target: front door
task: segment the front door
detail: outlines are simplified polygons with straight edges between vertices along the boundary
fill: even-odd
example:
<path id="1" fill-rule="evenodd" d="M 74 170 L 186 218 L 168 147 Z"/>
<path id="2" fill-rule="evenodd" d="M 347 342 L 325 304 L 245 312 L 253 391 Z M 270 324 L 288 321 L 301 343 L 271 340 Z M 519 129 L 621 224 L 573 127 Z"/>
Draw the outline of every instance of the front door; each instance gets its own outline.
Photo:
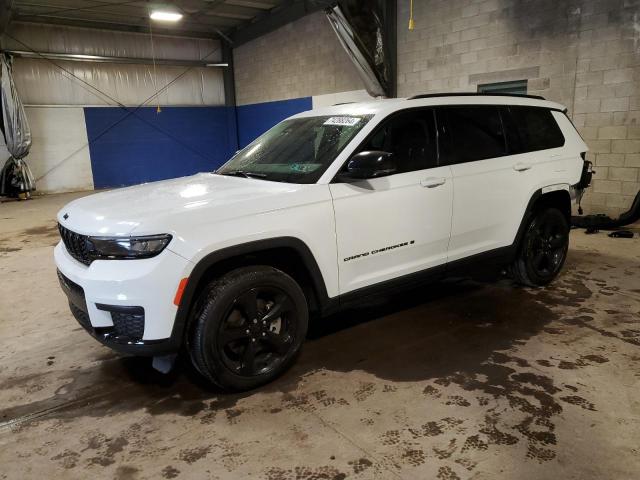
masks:
<path id="1" fill-rule="evenodd" d="M 393 152 L 398 172 L 385 177 L 366 180 L 335 182 L 330 185 L 335 211 L 340 289 L 341 294 L 441 265 L 446 263 L 451 223 L 453 194 L 451 168 L 438 165 L 438 153 L 434 111 L 430 109 L 415 109 L 394 114 L 380 124 L 355 153 L 370 150 Z"/>

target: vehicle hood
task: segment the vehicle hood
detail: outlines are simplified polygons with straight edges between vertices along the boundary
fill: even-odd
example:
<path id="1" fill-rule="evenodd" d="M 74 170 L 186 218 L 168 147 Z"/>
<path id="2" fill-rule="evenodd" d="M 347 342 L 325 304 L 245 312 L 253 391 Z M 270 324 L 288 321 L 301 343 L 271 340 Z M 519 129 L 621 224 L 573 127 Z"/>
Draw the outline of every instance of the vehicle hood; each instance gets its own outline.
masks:
<path id="1" fill-rule="evenodd" d="M 58 221 L 67 228 L 84 235 L 126 236 L 134 233 L 138 235 L 166 233 L 175 233 L 175 229 L 186 217 L 210 222 L 270 211 L 316 201 L 318 196 L 312 193 L 327 185 L 310 185 L 292 184 L 218 175 L 209 173 L 202 173 L 192 176 L 150 183 L 98 193 L 71 202 L 58 212 Z"/>

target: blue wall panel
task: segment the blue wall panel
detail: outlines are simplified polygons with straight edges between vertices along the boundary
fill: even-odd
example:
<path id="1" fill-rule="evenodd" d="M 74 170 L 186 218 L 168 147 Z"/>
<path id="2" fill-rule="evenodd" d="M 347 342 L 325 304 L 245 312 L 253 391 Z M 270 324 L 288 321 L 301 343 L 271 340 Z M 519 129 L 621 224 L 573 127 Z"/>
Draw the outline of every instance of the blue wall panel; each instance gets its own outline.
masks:
<path id="1" fill-rule="evenodd" d="M 133 115 L 118 107 L 88 107 L 84 109 L 95 188 L 116 187 L 183 176 L 205 171 L 212 171 L 226 161 L 237 149 L 237 135 L 234 109 L 225 107 L 162 107 L 160 114 L 152 107 L 138 108 Z"/>
<path id="2" fill-rule="evenodd" d="M 246 105 L 237 107 L 238 135 L 239 144 L 241 148 L 245 146 L 267 130 L 282 120 L 290 116 L 300 112 L 312 109 L 312 97 L 303 97 L 294 99 Z"/>

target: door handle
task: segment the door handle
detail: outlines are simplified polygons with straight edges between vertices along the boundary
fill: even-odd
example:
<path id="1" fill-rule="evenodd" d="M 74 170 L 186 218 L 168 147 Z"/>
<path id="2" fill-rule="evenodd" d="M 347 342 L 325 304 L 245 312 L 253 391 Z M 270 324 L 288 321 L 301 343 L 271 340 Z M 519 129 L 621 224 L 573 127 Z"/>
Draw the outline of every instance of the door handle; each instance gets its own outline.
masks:
<path id="1" fill-rule="evenodd" d="M 446 178 L 442 177 L 430 177 L 425 179 L 420 182 L 423 187 L 429 188 L 433 188 L 442 185 L 446 183 Z"/>
<path id="2" fill-rule="evenodd" d="M 524 171 L 531 169 L 533 165 L 527 163 L 519 162 L 513 166 L 513 168 L 514 170 L 519 172 Z"/>

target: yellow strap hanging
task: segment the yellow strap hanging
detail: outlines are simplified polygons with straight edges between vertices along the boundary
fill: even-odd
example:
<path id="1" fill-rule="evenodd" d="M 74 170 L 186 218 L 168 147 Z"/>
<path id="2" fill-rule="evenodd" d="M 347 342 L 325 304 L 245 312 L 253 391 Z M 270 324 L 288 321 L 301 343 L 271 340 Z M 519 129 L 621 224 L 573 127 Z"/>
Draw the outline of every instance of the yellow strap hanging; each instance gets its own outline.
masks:
<path id="1" fill-rule="evenodd" d="M 410 0 L 410 15 L 408 28 L 410 31 L 414 30 L 415 25 L 413 17 L 413 0 Z"/>

